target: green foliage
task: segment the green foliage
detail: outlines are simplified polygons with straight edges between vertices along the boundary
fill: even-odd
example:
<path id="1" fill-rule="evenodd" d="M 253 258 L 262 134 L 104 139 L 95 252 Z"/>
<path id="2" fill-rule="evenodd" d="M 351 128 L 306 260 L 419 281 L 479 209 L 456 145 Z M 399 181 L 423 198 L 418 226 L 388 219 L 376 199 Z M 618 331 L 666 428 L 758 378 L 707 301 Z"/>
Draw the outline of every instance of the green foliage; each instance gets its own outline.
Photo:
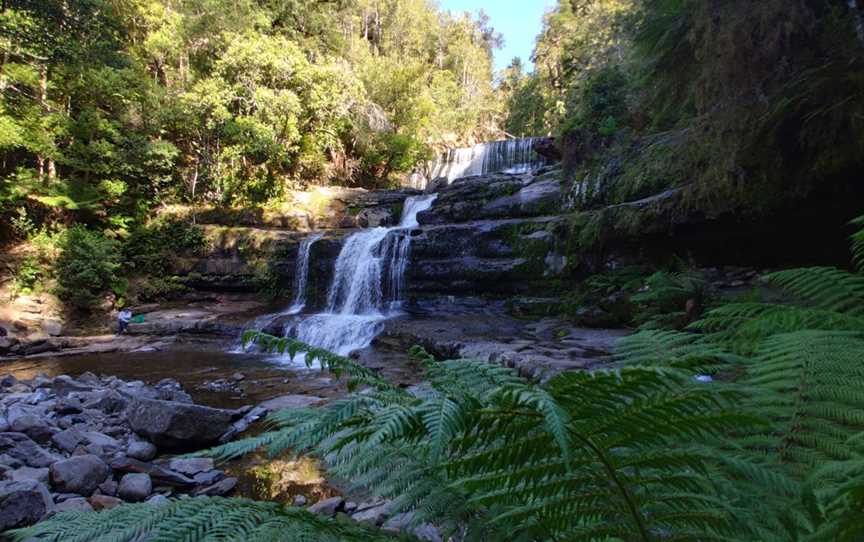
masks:
<path id="1" fill-rule="evenodd" d="M 860 362 L 864 354 L 864 321 L 860 316 L 860 275 L 830 268 L 802 268 L 770 274 L 765 280 L 783 289 L 786 296 L 772 303 L 760 301 L 733 302 L 713 309 L 691 327 L 691 331 L 643 331 L 625 339 L 619 346 L 618 356 L 625 365 L 662 364 L 688 370 L 696 374 L 715 374 L 714 386 L 740 390 L 744 395 L 739 411 L 767 417 L 770 424 L 756 430 L 735 430 L 730 436 L 738 453 L 802 483 L 800 489 L 779 500 L 768 497 L 761 510 L 773 514 L 759 540 L 854 540 L 863 530 L 860 520 L 862 448 L 864 380 Z"/>
<path id="2" fill-rule="evenodd" d="M 302 509 L 287 507 L 274 503 L 257 502 L 244 499 L 232 499 L 208 497 L 173 499 L 164 505 L 128 504 L 98 513 L 65 512 L 32 527 L 11 532 L 13 539 L 20 541 L 34 539 L 59 542 L 90 542 L 98 540 L 109 540 L 117 542 L 130 542 L 142 540 L 169 541 L 242 540 L 252 542 L 274 542 L 283 540 L 337 542 L 394 540 L 370 528 L 351 523 L 334 522 Z"/>
<path id="3" fill-rule="evenodd" d="M 41 283 L 45 278 L 45 269 L 40 263 L 38 256 L 30 254 L 28 254 L 19 262 L 15 270 L 13 278 L 13 290 L 18 293 L 27 295 L 37 290 Z"/>
<path id="4" fill-rule="evenodd" d="M 6 208 L 36 201 L 77 221 L 125 235 L 131 222 L 142 222 L 156 203 L 180 201 L 229 205 L 258 204 L 282 197 L 286 190 L 313 184 L 387 184 L 389 174 L 406 172 L 428 156 L 430 146 L 451 145 L 488 137 L 500 112 L 492 87 L 492 49 L 501 43 L 484 16 L 452 15 L 429 3 L 409 0 L 301 2 L 297 0 L 266 2 L 216 0 L 200 3 L 147 0 L 131 2 L 91 0 L 67 6 L 52 2 L 17 2 L 0 11 L 0 46 L 4 50 L 0 107 L 0 178 L 28 180 L 0 188 L 0 202 Z"/>
<path id="5" fill-rule="evenodd" d="M 637 318 L 644 327 L 661 327 L 682 328 L 697 319 L 708 302 L 709 294 L 706 281 L 700 274 L 693 272 L 686 272 L 676 273 L 660 271 L 648 277 L 642 290 L 632 297 L 632 301 L 638 304 L 640 308 Z"/>
<path id="6" fill-rule="evenodd" d="M 559 0 L 556 6 L 546 14 L 542 31 L 538 37 L 532 57 L 536 70 L 530 75 L 523 74 L 521 64 L 512 64 L 505 73 L 501 91 L 508 102 L 507 130 L 513 134 L 564 133 L 585 130 L 585 135 L 608 137 L 614 134 L 624 123 L 623 107 L 628 85 L 624 72 L 617 67 L 628 57 L 630 17 L 638 3 L 631 0 L 595 0 L 583 1 Z"/>
<path id="7" fill-rule="evenodd" d="M 128 271 L 137 274 L 147 274 L 164 277 L 170 267 L 171 261 L 178 256 L 185 255 L 193 255 L 203 250 L 207 244 L 201 229 L 183 220 L 157 220 L 137 227 L 123 245 L 124 265 Z"/>
<path id="8" fill-rule="evenodd" d="M 121 266 L 121 256 L 116 243 L 97 232 L 75 225 L 67 231 L 60 242 L 61 251 L 54 267 L 58 285 L 57 293 L 60 298 L 77 308 L 88 309 L 98 304 L 107 292 L 122 285 L 117 274 Z"/>
<path id="9" fill-rule="evenodd" d="M 358 151 L 360 155 L 360 161 L 361 175 L 371 179 L 388 179 L 391 173 L 410 171 L 423 160 L 432 159 L 428 148 L 419 141 L 410 136 L 394 133 L 385 133 L 371 136 L 362 146 L 358 145 Z"/>
<path id="10" fill-rule="evenodd" d="M 264 446 L 272 457 L 286 452 L 312 452 L 326 459 L 332 473 L 373 490 L 377 495 L 395 499 L 395 511 L 414 510 L 416 522 L 434 521 L 450 532 L 461 529 L 467 540 L 485 540 L 505 535 L 516 540 L 554 539 L 589 540 L 612 538 L 649 540 L 656 531 L 672 533 L 684 540 L 734 532 L 735 504 L 725 505 L 708 477 L 711 454 L 706 447 L 692 447 L 693 440 L 706 441 L 728 429 L 750 427 L 756 419 L 731 412 L 735 393 L 691 385 L 685 373 L 651 368 L 561 374 L 541 388 L 518 377 L 513 370 L 468 360 L 437 362 L 416 348 L 414 352 L 426 365 L 428 384 L 415 395 L 376 380 L 375 388 L 323 408 L 277 412 L 268 419 L 272 432 L 212 449 L 211 454 L 225 460 Z M 350 367 L 363 376 L 368 371 L 347 360 L 310 349 L 329 366 Z M 269 347 L 308 349 L 295 341 L 257 335 Z"/>
<path id="11" fill-rule="evenodd" d="M 579 325 L 609 327 L 622 327 L 632 324 L 636 309 L 631 300 L 633 294 L 643 287 L 647 274 L 651 271 L 639 266 L 628 266 L 607 272 L 590 276 L 580 283 L 575 290 L 567 295 L 564 305 L 564 314 Z"/>

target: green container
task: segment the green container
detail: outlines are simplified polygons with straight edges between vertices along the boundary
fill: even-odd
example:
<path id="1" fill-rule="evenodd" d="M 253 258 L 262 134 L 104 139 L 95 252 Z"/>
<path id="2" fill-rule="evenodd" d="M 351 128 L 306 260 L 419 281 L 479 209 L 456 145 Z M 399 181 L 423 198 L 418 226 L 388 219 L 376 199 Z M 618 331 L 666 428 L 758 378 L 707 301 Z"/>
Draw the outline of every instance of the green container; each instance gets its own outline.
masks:
<path id="1" fill-rule="evenodd" d="M 132 318 L 131 322 L 139 324 L 144 322 L 145 318 L 143 314 L 139 315 L 137 315 Z"/>

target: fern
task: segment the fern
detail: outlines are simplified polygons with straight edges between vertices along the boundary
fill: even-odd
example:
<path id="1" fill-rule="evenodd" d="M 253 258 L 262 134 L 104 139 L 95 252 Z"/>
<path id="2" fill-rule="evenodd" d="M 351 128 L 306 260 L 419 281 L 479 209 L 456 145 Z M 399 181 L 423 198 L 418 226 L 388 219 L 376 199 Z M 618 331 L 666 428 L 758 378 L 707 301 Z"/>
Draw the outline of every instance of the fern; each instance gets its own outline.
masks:
<path id="1" fill-rule="evenodd" d="M 14 541 L 37 539 L 41 541 L 72 542 L 135 542 L 145 540 L 152 542 L 202 541 L 213 542 L 222 541 L 275 542 L 284 540 L 318 542 L 384 541 L 394 539 L 377 531 L 357 524 L 333 522 L 301 509 L 285 507 L 276 503 L 265 503 L 242 499 L 230 499 L 211 497 L 174 499 L 163 505 L 141 504 L 129 504 L 98 513 L 65 512 L 35 526 L 10 532 Z"/>
<path id="2" fill-rule="evenodd" d="M 864 269 L 864 216 L 860 216 L 850 223 L 860 229 L 851 236 L 851 249 L 853 261 L 859 271 Z"/>
<path id="3" fill-rule="evenodd" d="M 767 278 L 791 296 L 785 303 L 735 303 L 715 308 L 684 331 L 644 330 L 622 341 L 616 354 L 620 369 L 563 373 L 540 385 L 521 378 L 514 370 L 470 360 L 436 361 L 419 347 L 411 350 L 425 368 L 426 385 L 412 395 L 352 361 L 290 339 L 255 333 L 246 336 L 266 349 L 294 354 L 305 351 L 307 363 L 318 360 L 323 368 L 345 375 L 363 391 L 321 407 L 271 413 L 265 433 L 209 450 L 209 455 L 227 460 L 263 447 L 271 456 L 307 453 L 321 457 L 330 474 L 393 502 L 392 513 L 411 512 L 414 523 L 433 522 L 446 533 L 462 540 L 567 541 L 653 540 L 796 541 L 859 540 L 864 532 L 861 514 L 864 497 L 864 347 L 864 276 L 836 269 L 810 268 L 776 272 Z M 239 500 L 183 499 L 164 507 L 133 505 L 94 515 L 64 514 L 15 535 L 48 540 L 374 540 L 382 535 L 275 505 Z M 676 299 L 666 310 L 677 311 L 681 301 L 701 294 L 698 284 L 685 284 L 679 277 L 653 291 L 654 301 Z M 692 377 L 706 372 L 720 377 L 708 385 Z"/>
<path id="4" fill-rule="evenodd" d="M 767 275 L 766 279 L 771 283 L 789 292 L 800 300 L 805 306 L 832 311 L 850 316 L 859 317 L 864 316 L 864 276 L 833 268 L 821 267 L 793 269 Z"/>
<path id="5" fill-rule="evenodd" d="M 864 507 L 864 433 L 859 433 L 849 439 L 846 443 L 849 448 L 856 451 L 854 458 L 844 461 L 829 462 L 823 465 L 809 477 L 809 485 L 813 495 L 813 514 L 817 519 L 818 526 L 809 540 L 815 541 L 830 540 L 841 542 L 850 542 L 864 539 L 864 519 L 861 512 Z"/>
<path id="6" fill-rule="evenodd" d="M 419 397 L 385 385 L 311 411 L 282 412 L 268 418 L 275 431 L 243 444 L 234 443 L 209 451 L 217 457 L 231 457 L 261 441 L 270 454 L 313 453 L 325 459 L 331 473 L 394 501 L 393 513 L 412 510 L 416 522 L 432 521 L 453 533 L 457 531 L 471 539 L 484 540 L 505 536 L 528 540 L 597 540 L 611 538 L 650 540 L 659 532 L 674 533 L 680 540 L 702 540 L 737 531 L 732 519 L 739 511 L 725 505 L 707 476 L 712 459 L 707 447 L 693 448 L 691 441 L 719 437 L 724 431 L 757 425 L 755 417 L 736 414 L 731 407 L 737 394 L 695 385 L 687 373 L 671 369 L 639 368 L 559 375 L 542 387 L 522 379 L 511 369 L 469 360 L 435 362 L 419 353 L 426 363 L 429 389 Z M 350 360 L 331 360 L 352 372 Z"/>
<path id="7" fill-rule="evenodd" d="M 744 383 L 754 389 L 750 407 L 773 419 L 771 439 L 759 439 L 757 446 L 770 445 L 765 451 L 778 454 L 780 458 L 805 472 L 824 461 L 850 459 L 855 453 L 845 444 L 857 428 L 864 428 L 864 366 L 860 363 L 864 356 L 864 334 L 853 332 L 803 331 L 789 334 L 781 334 L 764 341 L 757 352 Z"/>
<path id="8" fill-rule="evenodd" d="M 708 312 L 703 319 L 693 324 L 689 329 L 705 334 L 700 343 L 718 348 L 724 348 L 740 354 L 751 355 L 763 340 L 777 334 L 808 330 L 864 331 L 864 318 L 824 309 L 788 305 L 764 303 L 733 303 L 718 307 Z"/>

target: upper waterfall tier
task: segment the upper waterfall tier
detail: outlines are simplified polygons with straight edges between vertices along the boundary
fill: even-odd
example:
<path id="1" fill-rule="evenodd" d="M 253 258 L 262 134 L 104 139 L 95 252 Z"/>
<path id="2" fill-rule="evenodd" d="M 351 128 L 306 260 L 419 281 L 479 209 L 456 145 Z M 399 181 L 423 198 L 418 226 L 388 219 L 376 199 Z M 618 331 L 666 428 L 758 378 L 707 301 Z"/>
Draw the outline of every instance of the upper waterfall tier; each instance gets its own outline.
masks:
<path id="1" fill-rule="evenodd" d="M 451 149 L 427 165 L 427 179 L 431 180 L 441 177 L 447 178 L 449 182 L 460 178 L 498 172 L 510 172 L 517 173 L 526 172 L 545 165 L 545 159 L 535 152 L 535 146 L 542 138 L 533 137 L 531 138 L 515 139 L 487 142 L 464 148 Z"/>

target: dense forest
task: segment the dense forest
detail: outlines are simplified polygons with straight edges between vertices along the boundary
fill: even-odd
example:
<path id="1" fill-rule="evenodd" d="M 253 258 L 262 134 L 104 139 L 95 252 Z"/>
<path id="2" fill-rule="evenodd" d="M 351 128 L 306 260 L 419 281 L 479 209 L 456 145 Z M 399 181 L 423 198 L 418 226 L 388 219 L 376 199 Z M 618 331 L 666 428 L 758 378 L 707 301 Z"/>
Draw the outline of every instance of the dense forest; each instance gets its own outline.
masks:
<path id="1" fill-rule="evenodd" d="M 108 355 L 167 352 L 170 375 L 215 373 L 205 391 L 245 400 L 250 378 L 232 361 L 214 370 L 226 351 L 241 358 L 245 372 L 262 358 L 326 375 L 318 380 L 266 375 L 264 387 L 285 387 L 291 400 L 244 434 L 268 409 L 219 410 L 231 429 L 185 447 L 159 444 L 146 461 L 107 460 L 101 478 L 148 474 L 173 486 L 102 506 L 109 490 L 94 484 L 81 505 L 4 523 L 9 493 L 0 481 L 0 518 L 14 540 L 333 540 L 662 542 L 666 541 L 853 542 L 864 538 L 864 185 L 864 4 L 859 0 L 559 0 L 545 12 L 529 64 L 519 57 L 496 73 L 493 60 L 504 39 L 484 12 L 455 14 L 429 0 L 4 0 L 0 14 L 0 241 L 8 248 L 10 297 L 55 296 L 64 312 L 94 328 L 117 315 L 119 329 Z M 48 404 L 50 430 L 8 422 L 44 446 L 98 408 L 119 419 L 115 402 L 68 394 L 128 386 L 112 377 L 49 378 L 23 367 L 30 380 L 0 380 L 0 403 Z M 227 470 L 291 463 L 312 457 L 332 487 L 310 508 L 304 495 L 222 498 L 222 472 L 173 473 L 172 461 L 201 461 Z M 528 169 L 492 171 L 455 180 L 424 178 L 424 189 L 407 183 L 442 152 L 525 137 L 544 155 Z M 144 399 L 123 395 L 123 404 L 192 403 L 176 381 L 162 381 Z M 39 336 L 15 354 L 38 365 L 51 340 Z M 0 466 L 22 448 L 0 431 Z M 82 436 L 66 455 L 100 455 Z M 135 312 L 138 335 L 163 335 L 149 342 L 123 336 Z M 49 488 L 66 484 L 45 460 Z M 195 342 L 194 353 L 161 339 Z M 271 489 L 272 472 L 255 480 Z"/>
<path id="2" fill-rule="evenodd" d="M 391 173 L 409 171 L 435 148 L 486 139 L 495 134 L 499 116 L 492 83 L 491 54 L 500 39 L 484 19 L 450 15 L 421 0 L 365 1 L 189 1 L 119 2 L 94 0 L 81 2 L 5 2 L 3 7 L 2 134 L 4 201 L 27 196 L 58 207 L 113 213 L 115 219 L 132 218 L 149 206 L 168 200 L 243 204 L 277 198 L 285 189 L 311 183 L 362 185 L 386 184 Z"/>
<path id="3" fill-rule="evenodd" d="M 614 185 L 615 194 L 602 195 L 620 201 L 651 194 L 662 188 L 695 184 L 694 194 L 702 204 L 724 205 L 741 202 L 746 209 L 770 207 L 788 196 L 809 194 L 817 186 L 839 182 L 861 167 L 862 143 L 862 16 L 855 1 L 727 2 L 672 0 L 563 1 L 548 15 L 534 52 L 535 71 L 527 75 L 517 61 L 503 74 L 502 87 L 509 95 L 506 129 L 514 133 L 556 133 L 562 137 L 560 144 L 569 163 L 584 198 L 599 191 L 601 185 Z"/>

